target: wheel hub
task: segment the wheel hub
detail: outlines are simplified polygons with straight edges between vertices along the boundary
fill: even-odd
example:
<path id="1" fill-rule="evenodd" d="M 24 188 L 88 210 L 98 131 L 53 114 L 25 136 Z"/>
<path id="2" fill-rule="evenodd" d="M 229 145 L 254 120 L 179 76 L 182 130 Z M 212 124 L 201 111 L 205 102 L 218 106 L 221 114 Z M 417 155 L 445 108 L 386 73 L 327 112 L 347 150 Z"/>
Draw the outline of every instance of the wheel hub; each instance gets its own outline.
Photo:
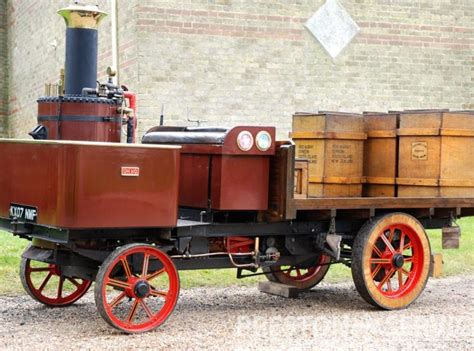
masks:
<path id="1" fill-rule="evenodd" d="M 402 268 L 404 264 L 404 256 L 398 253 L 393 256 L 392 263 L 395 268 L 398 269 Z"/>
<path id="2" fill-rule="evenodd" d="M 144 298 L 148 296 L 150 292 L 150 286 L 147 281 L 141 280 L 136 283 L 134 287 L 134 293 L 136 297 L 140 298 Z"/>

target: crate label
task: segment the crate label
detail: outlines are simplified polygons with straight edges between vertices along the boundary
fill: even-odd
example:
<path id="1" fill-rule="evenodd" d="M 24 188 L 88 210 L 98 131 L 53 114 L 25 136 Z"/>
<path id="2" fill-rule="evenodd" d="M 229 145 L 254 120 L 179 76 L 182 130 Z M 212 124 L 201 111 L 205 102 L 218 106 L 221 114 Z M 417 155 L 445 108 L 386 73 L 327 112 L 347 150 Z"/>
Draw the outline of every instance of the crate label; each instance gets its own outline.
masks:
<path id="1" fill-rule="evenodd" d="M 315 164 L 318 163 L 318 159 L 317 154 L 312 150 L 315 148 L 313 144 L 299 144 L 297 147 L 297 154 L 299 158 L 301 158 L 308 159 L 309 163 Z"/>
<path id="2" fill-rule="evenodd" d="M 140 168 L 138 167 L 121 167 L 121 175 L 124 177 L 139 177 L 140 173 Z"/>
<path id="3" fill-rule="evenodd" d="M 428 160 L 428 143 L 426 142 L 413 142 L 412 145 L 412 160 L 417 161 L 424 161 Z"/>
<path id="4" fill-rule="evenodd" d="M 352 164 L 354 161 L 352 146 L 353 145 L 347 144 L 333 144 L 331 161 L 332 163 L 347 164 Z"/>

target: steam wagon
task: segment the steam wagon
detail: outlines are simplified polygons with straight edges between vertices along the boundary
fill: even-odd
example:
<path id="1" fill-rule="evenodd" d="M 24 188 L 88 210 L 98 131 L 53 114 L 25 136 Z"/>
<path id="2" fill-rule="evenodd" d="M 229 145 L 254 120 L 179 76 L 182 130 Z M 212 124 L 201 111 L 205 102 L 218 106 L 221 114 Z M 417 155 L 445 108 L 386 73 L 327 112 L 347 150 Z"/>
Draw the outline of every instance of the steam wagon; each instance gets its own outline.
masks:
<path id="1" fill-rule="evenodd" d="M 94 282 L 95 303 L 102 318 L 113 327 L 129 333 L 150 331 L 163 323 L 173 311 L 179 296 L 179 270 L 236 268 L 238 278 L 262 273 L 271 281 L 307 290 L 321 282 L 332 264 L 342 263 L 351 268 L 355 285 L 362 298 L 372 305 L 387 310 L 405 308 L 416 300 L 426 285 L 431 269 L 431 251 L 426 229 L 444 228 L 444 234 L 459 235 L 454 222 L 457 218 L 474 215 L 472 149 L 474 116 L 468 112 L 416 111 L 362 116 L 325 112 L 295 115 L 291 140 L 276 141 L 274 127 L 240 126 L 232 128 L 202 128 L 158 126 L 148 131 L 139 145 L 134 143 L 136 125 L 135 94 L 111 81 L 97 85 L 97 27 L 105 14 L 94 6 L 74 5 L 59 11 L 67 23 L 65 85 L 59 88 L 56 95 L 38 99 L 38 125 L 31 134 L 34 139 L 0 139 L 0 227 L 32 242 L 22 255 L 20 273 L 24 288 L 33 299 L 50 307 L 64 307 L 72 304 L 84 296 Z M 127 143 L 120 143 L 123 126 L 127 129 Z M 427 121 L 433 124 L 428 130 L 419 127 Z M 453 162 L 458 164 L 458 174 L 451 172 Z M 461 150 L 468 154 L 460 164 Z"/>

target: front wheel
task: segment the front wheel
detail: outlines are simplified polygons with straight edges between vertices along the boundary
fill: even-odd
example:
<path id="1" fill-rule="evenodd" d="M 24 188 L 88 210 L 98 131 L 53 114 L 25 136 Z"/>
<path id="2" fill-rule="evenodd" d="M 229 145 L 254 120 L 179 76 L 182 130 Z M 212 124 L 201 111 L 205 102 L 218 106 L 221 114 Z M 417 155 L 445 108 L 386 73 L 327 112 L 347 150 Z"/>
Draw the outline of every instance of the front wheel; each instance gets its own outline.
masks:
<path id="1" fill-rule="evenodd" d="M 405 308 L 415 301 L 425 288 L 429 276 L 431 252 L 429 240 L 423 227 L 420 222 L 411 216 L 401 213 L 393 213 L 375 219 L 365 224 L 356 237 L 352 250 L 352 274 L 355 285 L 361 296 L 369 303 L 381 309 L 392 310 Z"/>
<path id="2" fill-rule="evenodd" d="M 96 277 L 95 294 L 95 301 L 99 312 L 103 319 L 112 326 L 127 333 L 136 333 L 145 332 L 155 329 L 165 321 L 173 311 L 178 299 L 179 291 L 179 276 L 174 264 L 170 258 L 156 247 L 143 244 L 129 244 L 117 249 L 103 262 Z"/>

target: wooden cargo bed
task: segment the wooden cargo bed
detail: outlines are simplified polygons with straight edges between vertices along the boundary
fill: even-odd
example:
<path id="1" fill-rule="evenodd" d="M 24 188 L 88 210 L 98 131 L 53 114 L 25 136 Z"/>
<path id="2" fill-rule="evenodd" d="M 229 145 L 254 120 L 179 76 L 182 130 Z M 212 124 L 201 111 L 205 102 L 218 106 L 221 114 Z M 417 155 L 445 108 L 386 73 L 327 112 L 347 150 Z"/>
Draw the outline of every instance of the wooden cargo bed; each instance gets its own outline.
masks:
<path id="1" fill-rule="evenodd" d="M 295 166 L 295 149 L 293 142 L 279 142 L 276 154 L 271 163 L 270 195 L 269 200 L 270 207 L 261 219 L 271 221 L 292 220 L 300 217 L 318 219 L 334 217 L 334 209 L 338 216 L 346 214 L 359 218 L 368 218 L 381 213 L 399 211 L 409 213 L 419 218 L 445 218 L 474 216 L 474 197 L 407 197 L 403 198 L 391 197 L 355 197 L 333 198 L 294 198 L 295 180 L 294 174 Z"/>
<path id="2" fill-rule="evenodd" d="M 295 199 L 291 201 L 292 206 L 296 211 L 313 210 L 319 210 L 338 209 L 342 210 L 349 209 L 430 209 L 474 209 L 474 198 L 308 198 L 306 199 Z"/>

